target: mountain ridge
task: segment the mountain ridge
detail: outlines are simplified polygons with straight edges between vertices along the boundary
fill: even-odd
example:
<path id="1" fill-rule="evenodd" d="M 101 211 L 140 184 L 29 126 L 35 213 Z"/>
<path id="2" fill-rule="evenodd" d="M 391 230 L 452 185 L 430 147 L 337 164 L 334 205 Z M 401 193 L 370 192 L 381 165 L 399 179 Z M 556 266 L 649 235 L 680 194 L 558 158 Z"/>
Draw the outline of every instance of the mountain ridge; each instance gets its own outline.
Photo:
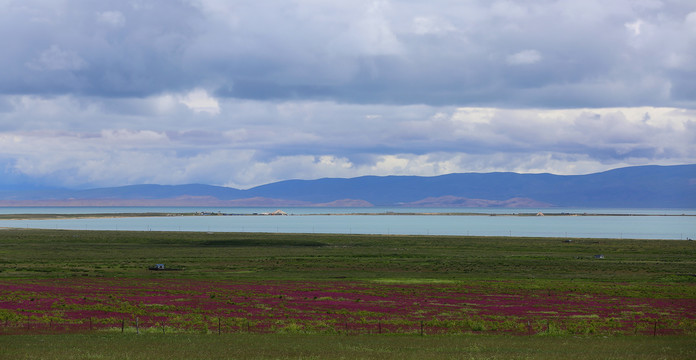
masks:
<path id="1" fill-rule="evenodd" d="M 473 173 L 455 173 L 429 177 L 415 176 L 364 176 L 352 178 L 324 178 L 312 180 L 284 180 L 244 190 L 203 184 L 167 185 L 143 184 L 79 190 L 59 189 L 33 189 L 28 191 L 0 190 L 0 206 L 340 206 L 363 207 L 375 206 L 466 207 L 580 207 L 673 208 L 696 208 L 696 164 L 664 166 L 651 165 L 620 168 L 586 175 L 523 174 L 511 172 Z"/>

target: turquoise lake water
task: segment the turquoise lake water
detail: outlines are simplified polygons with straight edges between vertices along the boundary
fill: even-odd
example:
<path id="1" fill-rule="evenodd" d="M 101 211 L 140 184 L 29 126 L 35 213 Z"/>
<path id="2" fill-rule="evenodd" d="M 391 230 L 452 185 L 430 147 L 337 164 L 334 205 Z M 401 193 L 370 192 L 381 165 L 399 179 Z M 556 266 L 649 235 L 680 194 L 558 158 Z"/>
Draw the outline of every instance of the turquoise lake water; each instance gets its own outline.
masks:
<path id="1" fill-rule="evenodd" d="M 88 230 L 243 232 L 316 233 L 435 235 L 522 236 L 539 237 L 670 239 L 696 239 L 696 209 L 527 209 L 491 208 L 282 208 L 289 216 L 184 216 L 48 220 L 0 220 L 0 227 Z M 209 212 L 228 214 L 248 214 L 273 212 L 277 208 L 214 208 L 142 207 L 44 207 L 0 208 L 0 214 L 47 213 L 77 214 L 100 213 L 152 213 L 157 212 L 180 213 Z M 547 213 L 594 214 L 596 216 L 501 216 L 516 214 L 535 214 L 541 211 Z M 484 215 L 390 215 L 391 212 L 404 213 L 476 213 Z M 373 213 L 381 215 L 343 215 L 341 214 Z M 641 216 L 616 216 L 610 214 L 629 214 Z"/>

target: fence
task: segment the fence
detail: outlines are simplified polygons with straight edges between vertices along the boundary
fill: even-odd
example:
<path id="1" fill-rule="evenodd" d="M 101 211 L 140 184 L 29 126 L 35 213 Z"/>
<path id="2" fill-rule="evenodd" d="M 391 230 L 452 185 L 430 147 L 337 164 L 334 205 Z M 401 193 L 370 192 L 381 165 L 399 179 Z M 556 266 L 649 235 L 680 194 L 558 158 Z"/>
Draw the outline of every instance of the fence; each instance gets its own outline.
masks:
<path id="1" fill-rule="evenodd" d="M 34 320 L 30 319 L 18 320 L 6 320 L 0 323 L 0 334 L 45 334 L 106 332 L 130 334 L 162 334 L 185 333 L 214 334 L 246 333 L 259 334 L 287 334 L 291 333 L 356 335 L 363 334 L 444 335 L 469 334 L 551 335 L 570 335 L 574 334 L 595 335 L 663 335 L 692 334 L 696 333 L 696 328 L 693 323 L 666 323 L 656 319 L 649 319 L 632 322 L 618 322 L 615 327 L 597 326 L 591 323 L 563 320 L 537 319 L 504 324 L 498 324 L 474 320 L 448 321 L 433 320 L 413 321 L 385 320 L 362 322 L 315 322 L 303 323 L 292 319 L 285 321 L 275 320 L 263 321 L 240 318 L 228 318 L 224 317 L 204 318 L 197 322 L 159 321 L 153 318 L 137 318 L 108 319 L 90 318 L 73 321 L 55 321 L 51 319 Z"/>

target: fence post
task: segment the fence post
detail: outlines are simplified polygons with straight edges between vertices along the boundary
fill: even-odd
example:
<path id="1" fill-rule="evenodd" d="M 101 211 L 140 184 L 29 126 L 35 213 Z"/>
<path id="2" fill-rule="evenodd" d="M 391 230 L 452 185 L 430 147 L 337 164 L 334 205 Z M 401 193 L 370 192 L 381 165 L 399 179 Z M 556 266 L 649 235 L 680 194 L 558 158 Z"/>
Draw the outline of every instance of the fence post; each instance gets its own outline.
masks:
<path id="1" fill-rule="evenodd" d="M 218 335 L 222 334 L 221 333 L 221 320 L 219 316 L 218 318 Z"/>
<path id="2" fill-rule="evenodd" d="M 378 323 L 378 333 L 381 334 L 382 332 L 381 320 L 379 320 Z"/>
<path id="3" fill-rule="evenodd" d="M 121 329 L 121 333 L 125 332 L 124 331 L 125 321 L 126 320 L 122 318 Z"/>
<path id="4" fill-rule="evenodd" d="M 658 321 L 659 320 L 655 319 L 654 328 L 653 336 L 656 336 L 657 331 Z"/>
<path id="5" fill-rule="evenodd" d="M 140 318 L 136 317 L 136 334 L 139 334 L 139 319 Z"/>
<path id="6" fill-rule="evenodd" d="M 423 336 L 424 334 L 424 324 L 422 320 L 420 322 L 420 336 Z"/>

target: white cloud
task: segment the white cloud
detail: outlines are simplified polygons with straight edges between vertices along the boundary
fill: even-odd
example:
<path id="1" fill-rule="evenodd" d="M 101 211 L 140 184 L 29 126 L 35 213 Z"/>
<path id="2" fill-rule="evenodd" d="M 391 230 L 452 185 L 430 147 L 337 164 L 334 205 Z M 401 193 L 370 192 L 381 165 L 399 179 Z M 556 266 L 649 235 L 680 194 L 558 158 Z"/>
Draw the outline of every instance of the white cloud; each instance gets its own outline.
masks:
<path id="1" fill-rule="evenodd" d="M 191 91 L 185 95 L 180 97 L 179 101 L 190 109 L 196 112 L 203 112 L 208 113 L 212 115 L 218 115 L 220 112 L 220 107 L 218 102 L 215 98 L 210 96 L 206 90 L 200 88 Z"/>
<path id="2" fill-rule="evenodd" d="M 155 116 L 146 111 L 145 124 L 142 116 L 130 113 L 105 115 L 102 110 L 111 106 L 107 102 L 97 106 L 67 98 L 43 99 L 24 97 L 13 101 L 15 112 L 0 113 L 0 122 L 6 129 L 0 131 L 0 160 L 12 164 L 9 170 L 39 178 L 51 179 L 60 185 L 81 186 L 105 186 L 132 183 L 199 183 L 224 184 L 245 187 L 291 178 L 350 177 L 365 175 L 436 175 L 453 172 L 497 171 L 546 172 L 569 174 L 603 170 L 625 165 L 690 163 L 696 157 L 696 112 L 687 109 L 642 107 L 629 108 L 521 109 L 379 105 L 356 105 L 321 102 L 280 103 L 224 100 L 218 104 L 228 117 L 211 117 L 206 113 L 193 113 L 181 104 Z M 62 127 L 50 129 L 42 122 L 49 118 L 74 118 L 74 123 L 64 122 Z M 86 127 L 83 122 L 107 116 L 114 126 Z M 6 127 L 19 118 L 27 120 L 13 129 Z M 158 97 L 151 102 L 165 101 Z"/>
<path id="3" fill-rule="evenodd" d="M 125 22 L 125 18 L 123 14 L 119 11 L 106 11 L 97 13 L 97 20 L 102 23 L 115 27 L 120 27 L 124 26 Z"/>
<path id="4" fill-rule="evenodd" d="M 692 36 L 692 38 L 696 37 L 696 11 L 693 11 L 686 16 L 684 23 L 688 34 Z"/>
<path id="5" fill-rule="evenodd" d="M 542 60 L 542 55 L 536 50 L 525 50 L 518 52 L 507 57 L 507 63 L 511 65 L 528 65 L 536 63 Z"/>
<path id="6" fill-rule="evenodd" d="M 625 28 L 629 31 L 634 35 L 637 36 L 641 34 L 641 28 L 643 24 L 643 20 L 638 19 L 633 22 L 627 23 L 624 24 Z"/>
<path id="7" fill-rule="evenodd" d="M 443 19 L 435 17 L 430 17 L 418 16 L 413 19 L 413 32 L 419 35 L 423 35 L 436 34 L 434 35 L 444 34 L 457 31 L 456 27 L 447 21 Z"/>
<path id="8" fill-rule="evenodd" d="M 390 4 L 386 1 L 372 1 L 367 7 L 364 13 L 353 21 L 348 29 L 337 37 L 337 38 L 330 46 L 333 53 L 352 56 L 371 56 L 398 55 L 403 53 L 403 46 L 392 29 L 391 25 L 385 14 L 390 9 Z"/>
<path id="9" fill-rule="evenodd" d="M 495 1 L 491 6 L 491 13 L 497 16 L 508 18 L 517 19 L 525 17 L 529 14 L 529 10 L 523 5 L 517 3 L 519 2 L 505 1 Z"/>

